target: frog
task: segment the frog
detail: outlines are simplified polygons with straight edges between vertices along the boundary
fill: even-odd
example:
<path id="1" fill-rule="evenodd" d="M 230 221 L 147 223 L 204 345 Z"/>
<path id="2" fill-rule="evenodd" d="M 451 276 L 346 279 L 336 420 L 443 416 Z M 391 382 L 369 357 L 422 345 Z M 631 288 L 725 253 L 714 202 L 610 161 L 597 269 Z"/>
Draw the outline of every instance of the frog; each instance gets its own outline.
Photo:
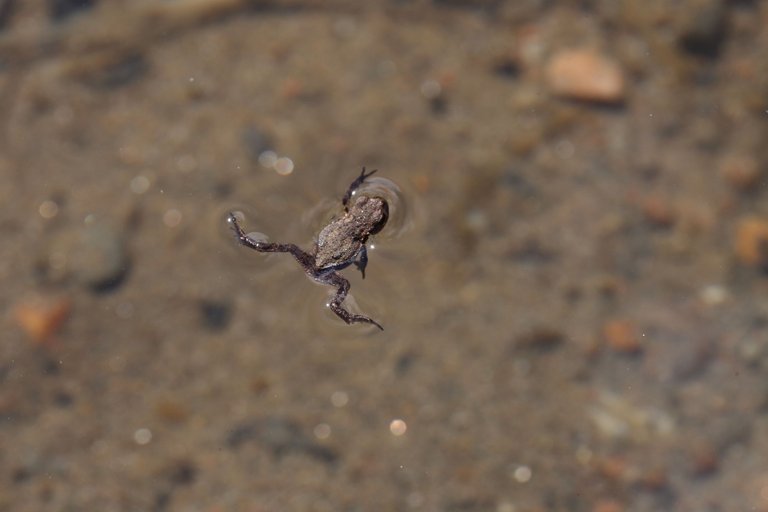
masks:
<path id="1" fill-rule="evenodd" d="M 338 272 L 354 264 L 364 279 L 368 262 L 367 245 L 368 238 L 382 231 L 389 218 L 389 205 L 384 197 L 361 194 L 357 193 L 360 186 L 378 170 L 367 172 L 364 166 L 361 173 L 348 187 L 341 201 L 343 209 L 342 213 L 336 216 L 319 232 L 310 251 L 306 251 L 294 244 L 286 243 L 274 243 L 256 239 L 246 234 L 235 215 L 231 211 L 226 218 L 234 233 L 239 244 L 259 252 L 268 253 L 290 253 L 303 269 L 307 276 L 316 282 L 336 288 L 336 293 L 327 305 L 337 316 L 347 324 L 363 323 L 370 324 L 383 331 L 382 325 L 366 315 L 350 313 L 343 305 L 351 286 L 349 280 Z"/>

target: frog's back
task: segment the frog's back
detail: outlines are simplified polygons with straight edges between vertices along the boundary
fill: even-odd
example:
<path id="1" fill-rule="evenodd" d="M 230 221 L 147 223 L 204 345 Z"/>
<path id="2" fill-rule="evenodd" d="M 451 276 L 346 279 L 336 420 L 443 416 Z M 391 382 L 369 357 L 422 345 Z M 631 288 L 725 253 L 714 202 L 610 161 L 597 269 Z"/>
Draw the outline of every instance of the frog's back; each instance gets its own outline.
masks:
<path id="1" fill-rule="evenodd" d="M 352 262 L 359 252 L 364 242 L 356 231 L 356 225 L 353 218 L 349 214 L 345 214 L 334 220 L 323 229 L 318 236 L 315 260 L 315 264 L 319 269 L 330 268 L 343 268 Z"/>
<path id="2" fill-rule="evenodd" d="M 332 221 L 322 230 L 318 236 L 316 247 L 315 262 L 318 269 L 333 268 L 340 269 L 350 264 L 358 255 L 370 235 L 376 233 L 386 221 L 387 213 L 387 207 L 385 202 L 382 198 L 361 196 L 355 199 L 347 212 Z"/>

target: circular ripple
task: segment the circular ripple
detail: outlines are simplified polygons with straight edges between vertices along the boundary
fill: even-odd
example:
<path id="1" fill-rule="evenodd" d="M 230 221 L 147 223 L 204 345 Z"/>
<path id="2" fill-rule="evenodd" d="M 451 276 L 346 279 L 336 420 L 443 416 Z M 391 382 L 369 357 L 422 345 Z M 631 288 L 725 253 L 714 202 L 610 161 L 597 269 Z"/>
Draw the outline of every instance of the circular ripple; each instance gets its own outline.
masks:
<path id="1" fill-rule="evenodd" d="M 371 197 L 379 197 L 387 201 L 389 209 L 389 217 L 387 223 L 382 231 L 375 236 L 386 239 L 395 238 L 400 236 L 411 228 L 413 223 L 413 217 L 407 201 L 405 195 L 397 184 L 386 178 L 374 176 L 367 179 L 354 191 L 353 196 L 364 195 Z"/>

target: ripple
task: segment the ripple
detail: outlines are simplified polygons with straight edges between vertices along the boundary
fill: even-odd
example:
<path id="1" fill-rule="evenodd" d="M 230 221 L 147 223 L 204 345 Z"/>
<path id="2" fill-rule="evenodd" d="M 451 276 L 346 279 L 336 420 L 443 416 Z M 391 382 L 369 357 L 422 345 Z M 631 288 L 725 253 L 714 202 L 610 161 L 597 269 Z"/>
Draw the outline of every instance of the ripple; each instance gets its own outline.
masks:
<path id="1" fill-rule="evenodd" d="M 259 215 L 254 207 L 236 205 L 230 205 L 219 208 L 215 216 L 217 234 L 228 249 L 224 253 L 224 257 L 228 264 L 236 268 L 240 268 L 250 277 L 269 273 L 272 269 L 272 265 L 266 264 L 265 258 L 269 261 L 271 256 L 278 256 L 270 253 L 260 253 L 247 248 L 239 244 L 231 225 L 228 221 L 229 213 L 233 213 L 243 228 L 249 236 L 258 240 L 269 241 L 269 236 L 264 233 L 270 231 L 269 222 L 264 215 Z"/>
<path id="2" fill-rule="evenodd" d="M 232 228 L 228 220 L 229 214 L 232 213 L 243 228 L 248 236 L 260 241 L 269 241 L 269 236 L 260 231 L 248 231 L 248 229 L 255 226 L 263 229 L 264 222 L 253 208 L 236 206 L 230 208 L 225 211 L 219 213 L 217 222 L 220 234 L 225 236 L 231 239 L 235 239 Z"/>
<path id="3" fill-rule="evenodd" d="M 399 237 L 411 229 L 414 223 L 414 216 L 406 196 L 398 185 L 388 178 L 374 176 L 369 178 L 354 191 L 353 196 L 361 194 L 371 197 L 380 197 L 387 201 L 389 209 L 389 217 L 383 230 L 374 236 L 378 239 L 393 239 Z M 314 207 L 304 211 L 301 217 L 301 225 L 316 235 L 335 218 L 343 215 L 343 208 L 339 199 L 325 198 L 317 203 Z"/>
<path id="4" fill-rule="evenodd" d="M 336 292 L 334 288 L 321 283 L 314 283 L 315 285 L 324 287 L 326 291 L 323 301 L 323 294 L 309 293 L 300 294 L 302 303 L 299 309 L 303 310 L 305 324 L 325 335 L 334 337 L 345 336 L 375 335 L 382 331 L 372 325 L 365 323 L 356 323 L 348 325 L 333 312 L 328 306 L 334 297 Z M 380 309 L 371 305 L 370 300 L 365 301 L 364 307 L 360 307 L 354 295 L 350 292 L 341 305 L 351 313 L 368 316 L 381 323 L 383 315 Z"/>
<path id="5" fill-rule="evenodd" d="M 305 211 L 301 216 L 301 227 L 310 232 L 315 236 L 335 217 L 339 215 L 342 210 L 341 204 L 339 200 L 326 198 L 317 203 L 315 206 Z"/>

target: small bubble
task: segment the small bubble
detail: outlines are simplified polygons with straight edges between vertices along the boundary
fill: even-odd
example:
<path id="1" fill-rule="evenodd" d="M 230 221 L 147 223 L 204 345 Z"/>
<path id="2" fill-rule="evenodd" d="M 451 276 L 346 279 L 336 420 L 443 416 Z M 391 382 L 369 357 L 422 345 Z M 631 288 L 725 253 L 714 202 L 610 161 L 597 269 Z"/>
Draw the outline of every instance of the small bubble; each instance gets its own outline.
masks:
<path id="1" fill-rule="evenodd" d="M 393 419 L 390 424 L 390 430 L 393 435 L 397 436 L 401 436 L 405 434 L 407 429 L 407 425 L 404 420 L 400 419 Z"/>
<path id="2" fill-rule="evenodd" d="M 163 217 L 163 221 L 166 226 L 170 228 L 177 227 L 180 223 L 182 219 L 182 214 L 179 210 L 175 209 L 169 209 L 164 213 Z"/>
<path id="3" fill-rule="evenodd" d="M 335 391 L 330 398 L 332 405 L 339 408 L 346 406 L 349 402 L 349 398 L 348 394 L 344 391 Z"/>
<path id="4" fill-rule="evenodd" d="M 145 445 L 149 443 L 152 439 L 152 433 L 149 429 L 145 428 L 140 428 L 135 431 L 133 436 L 136 443 L 140 445 Z"/>
<path id="5" fill-rule="evenodd" d="M 526 483 L 530 480 L 532 476 L 532 472 L 530 468 L 526 466 L 520 466 L 515 469 L 513 476 L 514 476 L 515 480 L 521 483 Z"/>
<path id="6" fill-rule="evenodd" d="M 286 176 L 291 174 L 294 169 L 294 163 L 290 158 L 286 157 L 280 157 L 275 161 L 274 168 L 276 172 L 280 175 Z"/>
<path id="7" fill-rule="evenodd" d="M 320 423 L 314 427 L 313 431 L 315 436 L 319 439 L 327 439 L 331 434 L 331 427 L 326 423 Z"/>
<path id="8" fill-rule="evenodd" d="M 247 236 L 257 242 L 268 242 L 269 238 L 267 235 L 261 232 L 252 231 L 252 232 L 247 233 Z"/>
<path id="9" fill-rule="evenodd" d="M 42 217 L 46 219 L 50 219 L 54 217 L 58 214 L 59 210 L 58 204 L 53 201 L 49 200 L 45 200 L 40 204 L 39 209 L 39 213 Z"/>
<path id="10" fill-rule="evenodd" d="M 88 226 L 89 225 L 93 225 L 96 221 L 97 220 L 95 215 L 93 214 L 89 214 L 87 215 L 86 215 L 83 221 L 84 225 Z"/>
<path id="11" fill-rule="evenodd" d="M 231 213 L 238 222 L 242 223 L 244 222 L 246 217 L 245 216 L 244 212 L 237 210 L 233 210 Z M 227 222 L 229 222 L 229 215 L 227 218 Z"/>
<path id="12" fill-rule="evenodd" d="M 148 178 L 142 175 L 138 175 L 131 180 L 129 185 L 132 192 L 136 194 L 142 194 L 146 192 L 149 188 L 150 182 Z"/>
<path id="13" fill-rule="evenodd" d="M 277 155 L 274 151 L 270 150 L 265 150 L 258 155 L 258 160 L 261 165 L 266 168 L 274 168 L 275 165 L 278 159 Z"/>

